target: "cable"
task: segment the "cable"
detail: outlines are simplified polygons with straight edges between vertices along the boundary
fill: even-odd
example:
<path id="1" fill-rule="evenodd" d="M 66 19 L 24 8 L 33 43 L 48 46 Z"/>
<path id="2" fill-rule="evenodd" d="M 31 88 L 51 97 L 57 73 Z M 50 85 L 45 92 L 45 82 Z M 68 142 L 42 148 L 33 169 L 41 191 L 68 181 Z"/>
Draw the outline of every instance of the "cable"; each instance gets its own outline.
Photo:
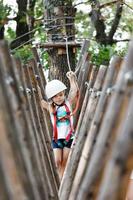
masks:
<path id="1" fill-rule="evenodd" d="M 45 28 L 45 25 L 44 25 L 40 27 L 38 27 L 36 28 L 31 31 L 27 32 L 24 34 L 16 38 L 11 42 L 13 42 L 31 33 L 37 30 L 37 29 L 44 28 Z M 73 23 L 67 23 L 69 24 L 56 25 L 52 27 L 49 29 L 47 30 L 49 31 L 56 28 L 64 26 L 69 26 L 75 24 Z"/>
<path id="2" fill-rule="evenodd" d="M 63 16 L 61 17 L 51 19 L 53 18 L 51 18 L 45 19 L 44 17 L 44 21 L 54 21 L 60 19 L 72 19 L 76 17 L 66 16 L 67 17 Z"/>
<path id="3" fill-rule="evenodd" d="M 23 46 L 27 43 L 30 42 L 36 38 L 31 38 L 31 39 L 25 42 L 13 49 L 10 51 L 12 52 L 17 49 Z"/>
<path id="4" fill-rule="evenodd" d="M 54 29 L 59 27 L 70 26 L 74 25 L 74 23 L 65 23 L 67 24 L 55 25 L 51 26 L 53 27 L 47 28 L 45 29 L 48 31 L 50 31 Z"/>
<path id="5" fill-rule="evenodd" d="M 27 32 L 24 34 L 16 38 L 11 42 L 13 42 L 25 36 L 26 35 L 30 34 L 31 33 L 40 28 L 43 28 L 43 25 L 42 27 L 38 27 L 34 29 L 31 31 Z"/>

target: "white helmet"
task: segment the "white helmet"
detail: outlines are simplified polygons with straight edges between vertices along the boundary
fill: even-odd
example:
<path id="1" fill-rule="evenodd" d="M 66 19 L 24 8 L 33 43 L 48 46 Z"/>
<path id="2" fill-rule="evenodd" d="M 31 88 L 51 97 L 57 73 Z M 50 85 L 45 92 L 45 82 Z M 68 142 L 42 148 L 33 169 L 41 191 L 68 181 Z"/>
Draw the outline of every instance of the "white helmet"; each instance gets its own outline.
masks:
<path id="1" fill-rule="evenodd" d="M 46 86 L 45 91 L 48 99 L 49 99 L 53 97 L 60 92 L 64 91 L 66 88 L 67 90 L 67 88 L 64 83 L 61 82 L 61 81 L 54 79 L 56 80 L 53 80 L 47 83 Z"/>

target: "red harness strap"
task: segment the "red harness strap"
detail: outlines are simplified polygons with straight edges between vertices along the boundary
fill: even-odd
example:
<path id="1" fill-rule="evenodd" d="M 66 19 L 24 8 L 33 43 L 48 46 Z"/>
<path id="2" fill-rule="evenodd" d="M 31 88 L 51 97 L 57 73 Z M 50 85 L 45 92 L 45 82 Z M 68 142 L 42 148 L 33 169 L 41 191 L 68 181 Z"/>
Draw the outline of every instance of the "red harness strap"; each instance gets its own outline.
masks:
<path id="1" fill-rule="evenodd" d="M 54 125 L 53 126 L 54 136 L 53 136 L 55 141 L 56 141 L 58 137 L 57 124 L 57 111 L 53 113 L 54 117 Z"/>
<path id="2" fill-rule="evenodd" d="M 70 122 L 70 130 L 66 137 L 66 141 L 68 142 L 71 136 L 74 131 L 74 130 L 71 119 L 70 111 L 67 105 L 65 104 L 64 103 L 66 110 L 66 112 L 69 113 L 68 116 L 68 118 Z"/>
<path id="3" fill-rule="evenodd" d="M 73 127 L 72 123 L 71 118 L 69 107 L 65 104 L 62 106 L 65 106 L 66 111 L 67 115 L 64 117 L 60 119 L 57 119 L 57 111 L 56 111 L 53 113 L 54 117 L 54 127 L 53 125 L 54 137 L 53 135 L 55 142 L 58 138 L 58 137 L 57 122 L 58 120 L 62 121 L 63 119 L 63 121 L 68 119 L 70 123 L 70 130 L 66 137 L 66 141 L 68 142 L 74 130 Z"/>

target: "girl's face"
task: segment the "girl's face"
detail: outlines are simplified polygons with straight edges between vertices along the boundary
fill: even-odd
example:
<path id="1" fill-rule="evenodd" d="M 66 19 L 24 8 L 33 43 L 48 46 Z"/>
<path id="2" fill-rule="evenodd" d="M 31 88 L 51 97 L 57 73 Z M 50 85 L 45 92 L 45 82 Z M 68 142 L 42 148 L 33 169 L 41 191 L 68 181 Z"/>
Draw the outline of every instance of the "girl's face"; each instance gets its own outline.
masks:
<path id="1" fill-rule="evenodd" d="M 60 105 L 64 102 L 65 98 L 65 92 L 63 91 L 59 93 L 52 98 L 53 102 L 58 105 Z"/>

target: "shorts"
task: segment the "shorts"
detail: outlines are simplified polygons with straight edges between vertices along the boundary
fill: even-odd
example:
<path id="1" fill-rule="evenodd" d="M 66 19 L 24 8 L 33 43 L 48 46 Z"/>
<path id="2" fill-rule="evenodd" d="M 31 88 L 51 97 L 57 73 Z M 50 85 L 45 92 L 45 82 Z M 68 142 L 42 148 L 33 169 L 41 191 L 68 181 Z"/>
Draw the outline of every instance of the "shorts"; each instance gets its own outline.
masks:
<path id="1" fill-rule="evenodd" d="M 52 141 L 52 147 L 53 149 L 58 148 L 63 149 L 64 147 L 68 148 L 72 148 L 71 147 L 73 140 L 74 139 L 70 139 L 68 142 L 64 139 L 58 139 L 57 141 L 53 140 Z"/>

